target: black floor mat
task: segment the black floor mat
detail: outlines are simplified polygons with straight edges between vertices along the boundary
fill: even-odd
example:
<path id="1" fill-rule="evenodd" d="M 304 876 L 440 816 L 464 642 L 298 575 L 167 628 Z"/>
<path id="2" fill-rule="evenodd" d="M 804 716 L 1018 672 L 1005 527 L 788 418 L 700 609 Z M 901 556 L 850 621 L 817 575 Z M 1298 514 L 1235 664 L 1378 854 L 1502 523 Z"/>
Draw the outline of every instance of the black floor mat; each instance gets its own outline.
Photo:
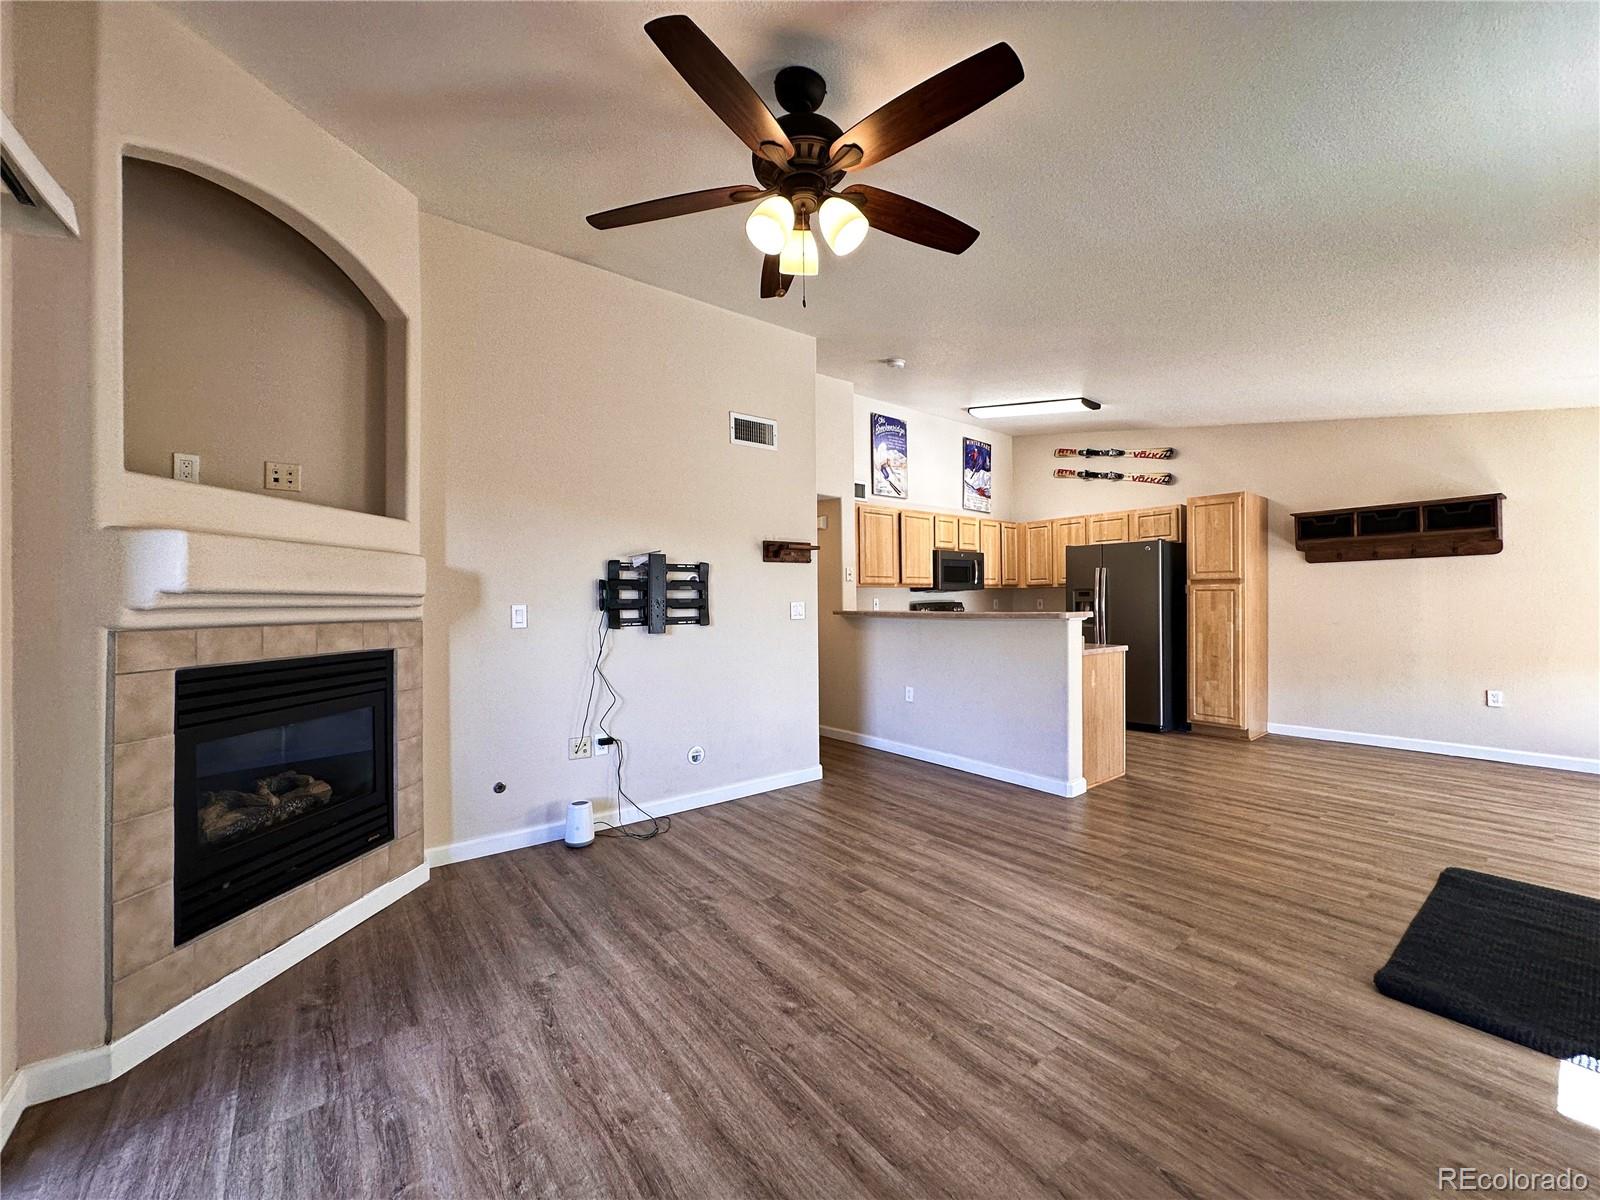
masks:
<path id="1" fill-rule="evenodd" d="M 1560 1058 L 1600 1057 L 1600 900 L 1458 868 L 1444 870 L 1386 965 L 1374 977 L 1382 994 Z"/>

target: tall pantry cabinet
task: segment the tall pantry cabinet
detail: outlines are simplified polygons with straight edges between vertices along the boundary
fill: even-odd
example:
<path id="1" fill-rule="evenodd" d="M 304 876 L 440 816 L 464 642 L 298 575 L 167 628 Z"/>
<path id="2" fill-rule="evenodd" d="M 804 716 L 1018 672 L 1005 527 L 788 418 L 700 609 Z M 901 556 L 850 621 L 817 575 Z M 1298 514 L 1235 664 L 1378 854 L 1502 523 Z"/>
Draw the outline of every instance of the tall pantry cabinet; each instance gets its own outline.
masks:
<path id="1" fill-rule="evenodd" d="M 1254 739 L 1266 733 L 1268 688 L 1267 673 L 1267 513 L 1264 498 L 1250 493 L 1229 493 L 1192 498 L 1187 503 L 1189 717 L 1193 730 Z"/>

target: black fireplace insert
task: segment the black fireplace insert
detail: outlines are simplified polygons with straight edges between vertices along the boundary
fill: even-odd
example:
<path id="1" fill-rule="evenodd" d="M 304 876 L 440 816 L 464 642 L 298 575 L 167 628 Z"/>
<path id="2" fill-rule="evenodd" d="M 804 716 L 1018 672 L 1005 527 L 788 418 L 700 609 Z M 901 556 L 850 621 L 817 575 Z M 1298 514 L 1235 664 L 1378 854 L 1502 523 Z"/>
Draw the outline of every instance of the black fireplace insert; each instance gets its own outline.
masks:
<path id="1" fill-rule="evenodd" d="M 175 943 L 180 944 L 393 838 L 393 653 L 388 650 L 179 670 L 175 690 Z"/>

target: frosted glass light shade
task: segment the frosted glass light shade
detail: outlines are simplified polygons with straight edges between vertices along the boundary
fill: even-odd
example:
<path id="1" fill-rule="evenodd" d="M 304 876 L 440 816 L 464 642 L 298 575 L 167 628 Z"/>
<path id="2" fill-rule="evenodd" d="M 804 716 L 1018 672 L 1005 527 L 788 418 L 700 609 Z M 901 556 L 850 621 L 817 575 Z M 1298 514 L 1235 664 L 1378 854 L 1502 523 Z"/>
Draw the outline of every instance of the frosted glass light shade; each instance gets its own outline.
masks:
<path id="1" fill-rule="evenodd" d="M 861 209 L 849 201 L 836 197 L 830 197 L 822 203 L 818 216 L 824 240 L 836 255 L 843 256 L 850 253 L 862 243 L 869 229 L 869 223 Z"/>
<path id="2" fill-rule="evenodd" d="M 814 234 L 809 230 L 791 230 L 781 252 L 779 265 L 780 273 L 797 276 L 816 276 L 818 272 L 818 250 Z"/>
<path id="3" fill-rule="evenodd" d="M 794 224 L 794 211 L 791 202 L 780 194 L 764 199 L 751 213 L 746 224 L 747 237 L 754 247 L 766 255 L 781 253 Z"/>

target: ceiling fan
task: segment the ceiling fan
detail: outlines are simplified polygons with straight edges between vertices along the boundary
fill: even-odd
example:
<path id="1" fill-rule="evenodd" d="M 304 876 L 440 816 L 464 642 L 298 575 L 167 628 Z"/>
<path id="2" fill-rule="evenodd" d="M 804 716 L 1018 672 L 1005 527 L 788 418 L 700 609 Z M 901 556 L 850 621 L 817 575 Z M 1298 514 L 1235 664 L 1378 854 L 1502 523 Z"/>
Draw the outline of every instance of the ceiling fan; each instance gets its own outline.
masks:
<path id="1" fill-rule="evenodd" d="M 594 214 L 586 219 L 596 229 L 609 229 L 758 201 L 746 222 L 747 237 L 764 254 L 759 285 L 761 298 L 783 297 L 794 277 L 818 274 L 816 231 L 836 255 L 849 254 L 872 229 L 953 254 L 961 254 L 976 240 L 979 231 L 947 214 L 896 193 L 857 183 L 838 191 L 847 174 L 874 165 L 976 111 L 1023 80 L 1022 63 L 1008 44 L 1000 42 L 931 77 L 883 106 L 846 131 L 818 112 L 827 91 L 823 77 L 811 68 L 789 65 L 775 75 L 775 95 L 785 114 L 776 118 L 742 75 L 688 16 L 672 15 L 649 21 L 644 30 L 693 90 L 751 150 L 756 184 L 722 187 L 651 200 Z"/>

